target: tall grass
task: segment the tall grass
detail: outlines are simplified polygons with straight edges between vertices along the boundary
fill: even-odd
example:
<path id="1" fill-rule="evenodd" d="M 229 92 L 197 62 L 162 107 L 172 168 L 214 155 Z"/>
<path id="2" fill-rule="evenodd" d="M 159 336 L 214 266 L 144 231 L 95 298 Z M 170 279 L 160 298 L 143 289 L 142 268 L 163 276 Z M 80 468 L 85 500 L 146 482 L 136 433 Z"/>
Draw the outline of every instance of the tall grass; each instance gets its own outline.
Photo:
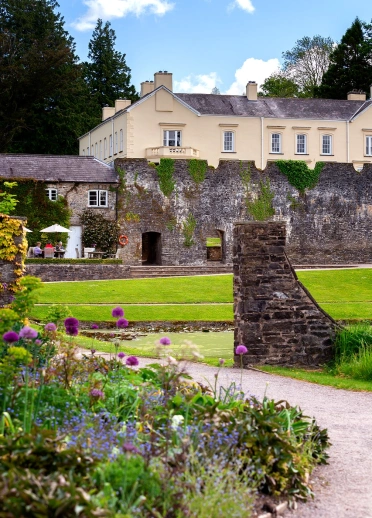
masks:
<path id="1" fill-rule="evenodd" d="M 338 373 L 357 379 L 372 381 L 372 327 L 366 323 L 359 323 L 346 327 L 337 334 L 335 345 L 335 366 Z"/>

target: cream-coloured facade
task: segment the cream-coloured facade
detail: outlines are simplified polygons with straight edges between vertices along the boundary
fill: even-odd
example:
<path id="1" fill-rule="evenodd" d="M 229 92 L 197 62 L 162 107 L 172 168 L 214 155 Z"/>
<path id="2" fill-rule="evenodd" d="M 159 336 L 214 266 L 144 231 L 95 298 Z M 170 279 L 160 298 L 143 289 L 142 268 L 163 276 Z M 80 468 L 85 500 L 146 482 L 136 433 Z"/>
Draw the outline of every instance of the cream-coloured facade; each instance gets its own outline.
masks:
<path id="1" fill-rule="evenodd" d="M 275 98 L 257 97 L 257 83 L 248 82 L 245 96 L 202 94 L 175 94 L 172 90 L 172 74 L 160 71 L 154 75 L 154 81 L 141 83 L 141 99 L 132 105 L 128 100 L 117 100 L 114 107 L 103 108 L 103 122 L 79 139 L 79 155 L 93 156 L 109 164 L 117 158 L 145 158 L 155 163 L 164 157 L 179 159 L 199 158 L 207 160 L 210 165 L 217 166 L 222 159 L 254 160 L 258 167 L 265 168 L 268 162 L 283 159 L 304 160 L 313 168 L 318 161 L 353 163 L 356 169 L 360 170 L 364 163 L 372 163 L 372 100 L 359 92 L 351 92 L 346 100 Z"/>

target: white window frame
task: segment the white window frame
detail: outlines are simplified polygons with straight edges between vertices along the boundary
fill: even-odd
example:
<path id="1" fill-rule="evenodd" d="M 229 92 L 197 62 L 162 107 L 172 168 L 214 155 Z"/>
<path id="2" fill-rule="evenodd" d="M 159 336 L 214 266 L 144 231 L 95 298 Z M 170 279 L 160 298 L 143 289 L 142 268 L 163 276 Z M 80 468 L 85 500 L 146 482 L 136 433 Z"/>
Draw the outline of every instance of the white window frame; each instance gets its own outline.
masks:
<path id="1" fill-rule="evenodd" d="M 104 159 L 107 159 L 108 155 L 107 157 L 107 139 L 105 136 L 104 141 Z"/>
<path id="2" fill-rule="evenodd" d="M 88 145 L 87 150 L 87 156 L 90 156 L 90 148 Z"/>
<path id="3" fill-rule="evenodd" d="M 99 159 L 102 160 L 102 140 L 100 140 L 99 143 Z"/>
<path id="4" fill-rule="evenodd" d="M 82 152 L 82 156 L 85 156 L 85 149 L 83 149 Z"/>
<path id="5" fill-rule="evenodd" d="M 365 138 L 365 156 L 372 156 L 372 135 L 366 135 Z"/>
<path id="6" fill-rule="evenodd" d="M 222 137 L 223 141 L 222 144 L 223 148 L 223 152 L 235 152 L 235 132 L 230 130 L 228 131 L 224 131 Z"/>
<path id="7" fill-rule="evenodd" d="M 121 129 L 120 128 L 119 144 L 119 152 L 123 152 L 124 147 L 123 146 L 123 130 Z"/>
<path id="8" fill-rule="evenodd" d="M 321 137 L 321 155 L 333 155 L 333 136 L 330 134 L 323 134 Z M 328 138 L 329 140 L 329 151 L 325 151 L 325 139 Z"/>
<path id="9" fill-rule="evenodd" d="M 89 190 L 88 193 L 88 207 L 108 207 L 108 191 L 106 190 Z M 95 200 L 96 201 L 92 200 L 94 192 L 95 194 Z"/>
<path id="10" fill-rule="evenodd" d="M 271 133 L 270 148 L 270 153 L 281 154 L 282 152 L 282 137 L 281 133 Z M 274 137 L 278 137 L 278 139 L 275 139 L 276 141 L 275 143 L 274 139 Z M 274 146 L 274 144 L 277 144 L 277 146 Z"/>
<path id="11" fill-rule="evenodd" d="M 109 139 L 109 157 L 112 157 L 113 155 L 113 136 L 114 135 L 110 134 Z"/>
<path id="12" fill-rule="evenodd" d="M 118 152 L 118 134 L 116 130 L 115 135 L 114 151 L 114 154 L 117 154 Z"/>
<path id="13" fill-rule="evenodd" d="M 300 133 L 296 134 L 296 154 L 300 154 L 305 155 L 307 154 L 307 134 L 303 133 Z M 303 136 L 303 142 L 300 142 L 300 138 L 302 138 Z M 303 144 L 303 150 L 299 150 L 301 149 L 300 146 L 302 146 Z"/>
<path id="14" fill-rule="evenodd" d="M 51 201 L 57 201 L 58 197 L 58 192 L 56 188 L 47 188 L 45 189 L 47 197 Z"/>
<path id="15" fill-rule="evenodd" d="M 96 141 L 95 146 L 95 157 L 98 157 L 98 144 Z"/>
<path id="16" fill-rule="evenodd" d="M 163 146 L 168 147 L 182 147 L 182 131 L 180 130 L 163 130 Z M 170 143 L 174 141 L 174 145 Z"/>

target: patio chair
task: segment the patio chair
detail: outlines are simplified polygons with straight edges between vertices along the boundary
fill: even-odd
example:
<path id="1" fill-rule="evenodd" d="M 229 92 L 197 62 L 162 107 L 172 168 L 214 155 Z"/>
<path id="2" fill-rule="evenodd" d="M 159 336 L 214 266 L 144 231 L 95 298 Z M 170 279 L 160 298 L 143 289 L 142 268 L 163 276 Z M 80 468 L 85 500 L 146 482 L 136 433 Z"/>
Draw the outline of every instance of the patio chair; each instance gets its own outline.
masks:
<path id="1" fill-rule="evenodd" d="M 44 248 L 44 258 L 54 258 L 54 248 Z"/>
<path id="2" fill-rule="evenodd" d="M 96 251 L 94 247 L 84 247 L 83 251 L 84 257 L 84 258 L 88 258 L 88 253 Z"/>
<path id="3" fill-rule="evenodd" d="M 27 257 L 30 258 L 35 258 L 34 251 L 34 247 L 29 247 L 27 254 Z"/>

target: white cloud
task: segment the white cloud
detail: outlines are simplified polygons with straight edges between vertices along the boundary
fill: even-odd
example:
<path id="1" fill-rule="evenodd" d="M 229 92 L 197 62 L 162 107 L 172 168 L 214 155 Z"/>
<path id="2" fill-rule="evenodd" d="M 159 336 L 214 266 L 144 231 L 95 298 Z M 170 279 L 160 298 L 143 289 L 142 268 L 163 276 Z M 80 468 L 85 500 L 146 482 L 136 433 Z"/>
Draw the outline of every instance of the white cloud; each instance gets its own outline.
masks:
<path id="1" fill-rule="evenodd" d="M 251 0 L 234 0 L 234 1 L 231 5 L 230 3 L 230 8 L 238 7 L 245 11 L 249 13 L 253 13 L 255 9 L 255 8 L 253 5 Z"/>
<path id="2" fill-rule="evenodd" d="M 252 58 L 248 58 L 243 64 L 235 73 L 235 80 L 225 93 L 232 95 L 240 95 L 245 92 L 247 81 L 255 81 L 260 86 L 264 81 L 269 76 L 280 68 L 280 63 L 277 58 L 269 59 L 268 61 Z"/>
<path id="3" fill-rule="evenodd" d="M 76 29 L 82 31 L 94 28 L 98 18 L 102 18 L 104 20 L 109 20 L 115 18 L 121 18 L 131 14 L 138 16 L 143 14 L 152 13 L 161 16 L 173 9 L 174 4 L 169 2 L 166 0 L 84 0 L 84 3 L 88 8 L 87 12 L 80 18 L 75 21 L 73 25 Z"/>
<path id="4" fill-rule="evenodd" d="M 212 72 L 208 74 L 198 75 L 190 75 L 184 78 L 179 81 L 174 81 L 174 90 L 177 92 L 200 93 L 211 93 L 212 89 L 218 84 L 216 83 L 222 83 L 218 76 L 215 72 Z"/>

